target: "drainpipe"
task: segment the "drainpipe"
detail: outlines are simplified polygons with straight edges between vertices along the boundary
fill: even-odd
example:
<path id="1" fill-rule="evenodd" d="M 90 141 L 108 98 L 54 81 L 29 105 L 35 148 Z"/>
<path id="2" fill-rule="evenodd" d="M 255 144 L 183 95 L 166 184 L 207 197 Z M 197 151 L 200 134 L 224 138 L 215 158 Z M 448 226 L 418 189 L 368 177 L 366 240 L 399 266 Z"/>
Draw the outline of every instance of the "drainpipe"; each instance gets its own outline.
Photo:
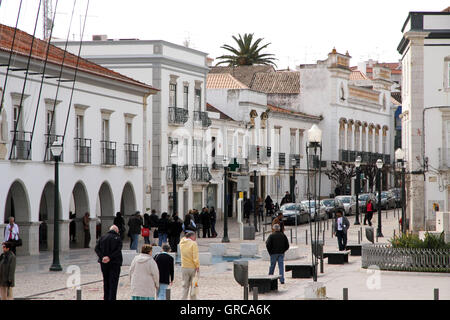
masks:
<path id="1" fill-rule="evenodd" d="M 146 198 L 148 181 L 147 180 L 148 164 L 147 159 L 147 115 L 148 97 L 154 93 L 152 92 L 148 92 L 150 93 L 145 93 L 143 97 L 143 210 L 142 210 L 145 214 L 146 210 Z"/>

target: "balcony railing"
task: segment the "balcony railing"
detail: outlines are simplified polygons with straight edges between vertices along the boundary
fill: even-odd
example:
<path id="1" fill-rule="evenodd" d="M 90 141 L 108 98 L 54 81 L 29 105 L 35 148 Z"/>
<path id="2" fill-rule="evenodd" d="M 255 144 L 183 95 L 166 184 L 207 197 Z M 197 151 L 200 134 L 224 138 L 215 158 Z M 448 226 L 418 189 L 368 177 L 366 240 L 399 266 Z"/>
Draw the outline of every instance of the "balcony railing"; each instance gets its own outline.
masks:
<path id="1" fill-rule="evenodd" d="M 369 152 L 354 151 L 348 150 L 339 150 L 339 161 L 353 163 L 355 162 L 357 156 L 361 156 L 361 162 L 364 163 L 370 163 L 374 164 L 379 159 L 383 160 L 384 165 L 385 164 L 390 164 L 390 156 L 389 154 L 385 154 Z"/>
<path id="2" fill-rule="evenodd" d="M 115 165 L 116 163 L 116 142 L 110 141 L 99 141 L 101 142 L 102 160 L 102 164 L 105 165 Z"/>
<path id="3" fill-rule="evenodd" d="M 201 126 L 204 128 L 205 128 L 209 127 L 212 123 L 212 121 L 209 117 L 207 112 L 198 111 L 194 111 L 194 121 L 201 122 Z"/>
<path id="4" fill-rule="evenodd" d="M 91 139 L 79 138 L 75 138 L 75 163 L 91 163 Z"/>
<path id="5" fill-rule="evenodd" d="M 176 166 L 176 181 L 178 182 L 182 182 L 186 181 L 189 175 L 188 170 L 188 166 L 186 165 L 182 165 L 184 166 Z M 174 181 L 173 180 L 173 176 L 172 166 L 167 166 L 166 169 L 166 180 L 170 182 Z"/>
<path id="6" fill-rule="evenodd" d="M 51 151 L 51 147 L 52 145 L 55 141 L 61 143 L 62 143 L 63 137 L 62 135 L 46 134 L 45 135 L 45 141 L 46 148 L 45 157 L 44 161 L 48 162 L 49 161 L 53 161 L 55 160 L 53 155 Z M 59 161 L 63 161 L 63 159 L 64 151 L 63 151 L 60 156 L 60 157 Z"/>
<path id="7" fill-rule="evenodd" d="M 124 143 L 125 155 L 125 166 L 138 166 L 138 149 L 139 145 L 137 144 Z"/>
<path id="8" fill-rule="evenodd" d="M 15 144 L 13 147 L 12 153 L 11 155 L 11 159 L 16 160 L 31 160 L 31 137 L 32 133 L 31 132 L 19 131 L 11 131 L 11 135 L 12 135 L 11 141 L 13 141 L 15 135 Z"/>
<path id="9" fill-rule="evenodd" d="M 212 177 L 209 171 L 208 167 L 207 167 L 200 165 L 193 165 L 192 168 L 191 175 L 192 181 L 201 182 L 209 182 L 212 178 Z"/>
<path id="10" fill-rule="evenodd" d="M 175 107 L 170 107 L 168 108 L 169 112 L 169 118 L 168 120 L 170 124 L 178 125 L 182 125 L 186 123 L 187 122 L 189 117 L 187 109 Z"/>
<path id="11" fill-rule="evenodd" d="M 285 168 L 286 164 L 286 154 L 284 153 L 277 153 L 276 156 L 275 161 L 276 159 L 275 167 L 280 168 Z"/>

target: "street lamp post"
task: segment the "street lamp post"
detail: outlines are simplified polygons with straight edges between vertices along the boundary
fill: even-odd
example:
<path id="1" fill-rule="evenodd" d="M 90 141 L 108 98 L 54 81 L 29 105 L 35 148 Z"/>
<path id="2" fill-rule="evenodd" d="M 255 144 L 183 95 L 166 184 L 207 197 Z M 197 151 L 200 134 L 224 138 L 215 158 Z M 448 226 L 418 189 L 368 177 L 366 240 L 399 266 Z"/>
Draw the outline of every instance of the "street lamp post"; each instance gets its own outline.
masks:
<path id="1" fill-rule="evenodd" d="M 377 237 L 383 237 L 382 230 L 382 223 L 381 204 L 381 170 L 383 166 L 383 162 L 380 158 L 376 161 L 377 171 L 377 177 L 378 197 L 378 203 L 377 207 L 378 211 L 378 220 L 377 233 Z"/>
<path id="2" fill-rule="evenodd" d="M 231 242 L 230 241 L 228 237 L 228 229 L 227 220 L 228 216 L 227 191 L 227 186 L 228 166 L 228 159 L 225 155 L 223 159 L 224 175 L 224 187 L 223 185 L 224 193 L 224 200 L 223 204 L 224 218 L 224 226 L 222 242 L 225 243 Z"/>
<path id="3" fill-rule="evenodd" d="M 317 219 L 321 216 L 317 214 L 319 209 L 318 204 L 320 197 L 321 172 L 322 144 L 322 132 L 318 126 L 314 124 L 308 131 L 308 143 L 306 147 L 307 159 L 308 187 L 309 210 L 310 222 L 311 246 L 313 270 L 313 281 L 316 282 L 317 280 L 317 270 L 319 250 L 319 246 L 318 242 L 320 237 L 318 228 L 317 227 Z M 314 233 L 312 229 L 311 216 L 311 203 L 310 180 L 310 168 L 309 149 L 311 149 L 314 151 L 314 155 L 313 164 L 318 163 L 318 184 L 319 186 L 317 191 L 316 173 L 314 169 L 314 180 L 313 199 L 315 208 L 314 212 Z M 316 162 L 317 152 L 319 148 L 319 160 L 320 161 Z"/>
<path id="4" fill-rule="evenodd" d="M 178 157 L 176 153 L 174 152 L 173 152 L 170 157 L 171 157 L 172 167 L 172 172 L 173 192 L 173 216 L 175 216 L 177 212 L 177 188 L 176 184 L 177 174 L 177 164 Z"/>
<path id="5" fill-rule="evenodd" d="M 291 178 L 290 191 L 291 195 L 292 203 L 295 203 L 295 176 L 296 160 L 294 156 L 291 160 L 291 165 L 293 169 L 293 174 Z"/>
<path id="6" fill-rule="evenodd" d="M 257 223 L 257 186 L 258 186 L 257 179 L 257 170 L 254 170 L 253 175 L 254 173 L 254 184 L 253 193 L 254 202 L 253 200 L 254 218 L 254 224 L 255 232 L 258 232 Z"/>
<path id="7" fill-rule="evenodd" d="M 60 264 L 59 257 L 59 161 L 63 150 L 63 146 L 55 141 L 51 147 L 51 151 L 54 158 L 55 164 L 55 173 L 54 180 L 55 178 L 54 201 L 54 230 L 53 253 L 53 260 L 52 264 L 49 269 L 51 271 L 62 271 L 62 268 Z"/>
<path id="8" fill-rule="evenodd" d="M 405 233 L 406 230 L 405 225 L 406 227 L 405 210 L 406 197 L 405 174 L 405 156 L 404 151 L 400 148 L 398 148 L 395 152 L 395 157 L 397 161 L 401 162 L 402 171 L 401 172 L 401 187 L 402 185 L 401 194 L 401 222 L 402 220 L 401 227 L 402 233 Z"/>
<path id="9" fill-rule="evenodd" d="M 355 161 L 356 173 L 355 187 L 356 201 L 356 215 L 354 224 L 356 225 L 360 225 L 359 216 L 359 203 L 360 175 L 361 156 L 357 156 Z"/>

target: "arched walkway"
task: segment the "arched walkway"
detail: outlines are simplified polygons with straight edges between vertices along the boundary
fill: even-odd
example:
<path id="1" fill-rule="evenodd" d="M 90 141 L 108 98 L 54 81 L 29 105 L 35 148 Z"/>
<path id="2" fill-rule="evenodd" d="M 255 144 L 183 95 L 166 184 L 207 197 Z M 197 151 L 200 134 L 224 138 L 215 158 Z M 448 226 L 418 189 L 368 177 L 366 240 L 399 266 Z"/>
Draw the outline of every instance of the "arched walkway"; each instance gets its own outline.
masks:
<path id="1" fill-rule="evenodd" d="M 105 234 L 108 230 L 113 221 L 115 213 L 114 208 L 114 203 L 112 191 L 110 186 L 108 182 L 103 182 L 99 190 L 98 197 L 98 203 L 97 207 L 99 211 L 98 219 L 99 217 L 100 222 L 97 226 L 97 230 L 96 235 L 97 238 L 101 235 Z"/>
<path id="2" fill-rule="evenodd" d="M 53 241 L 53 227 L 54 217 L 55 185 L 53 181 L 46 182 L 46 184 L 42 192 L 41 197 L 39 209 L 39 220 L 40 224 L 39 229 L 39 251 L 44 251 L 52 249 Z M 61 219 L 62 213 L 61 201 L 59 201 L 59 219 Z"/>
<path id="3" fill-rule="evenodd" d="M 73 248 L 80 248 L 84 247 L 84 235 L 83 218 L 86 212 L 89 212 L 89 200 L 85 185 L 80 181 L 75 184 L 72 193 L 72 199 L 74 210 L 72 213 L 71 221 L 69 225 L 69 235 L 71 240 L 70 247 Z"/>
<path id="4" fill-rule="evenodd" d="M 136 200 L 134 190 L 131 184 L 132 183 L 127 182 L 124 187 L 122 193 L 121 202 L 121 206 L 120 210 L 123 216 L 129 216 L 135 213 L 136 211 Z"/>

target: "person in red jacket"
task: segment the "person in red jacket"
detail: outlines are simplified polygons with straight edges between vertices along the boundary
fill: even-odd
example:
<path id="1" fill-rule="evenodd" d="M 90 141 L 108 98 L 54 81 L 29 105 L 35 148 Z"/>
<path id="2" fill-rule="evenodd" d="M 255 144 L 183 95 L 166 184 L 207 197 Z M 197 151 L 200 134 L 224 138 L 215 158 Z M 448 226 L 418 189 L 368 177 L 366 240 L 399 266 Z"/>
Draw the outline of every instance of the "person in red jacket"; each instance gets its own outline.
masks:
<path id="1" fill-rule="evenodd" d="M 370 227 L 371 226 L 372 226 L 371 220 L 373 215 L 373 207 L 372 200 L 370 199 L 368 199 L 366 206 L 366 214 L 364 218 L 364 224 L 365 226 L 367 221 Z"/>

